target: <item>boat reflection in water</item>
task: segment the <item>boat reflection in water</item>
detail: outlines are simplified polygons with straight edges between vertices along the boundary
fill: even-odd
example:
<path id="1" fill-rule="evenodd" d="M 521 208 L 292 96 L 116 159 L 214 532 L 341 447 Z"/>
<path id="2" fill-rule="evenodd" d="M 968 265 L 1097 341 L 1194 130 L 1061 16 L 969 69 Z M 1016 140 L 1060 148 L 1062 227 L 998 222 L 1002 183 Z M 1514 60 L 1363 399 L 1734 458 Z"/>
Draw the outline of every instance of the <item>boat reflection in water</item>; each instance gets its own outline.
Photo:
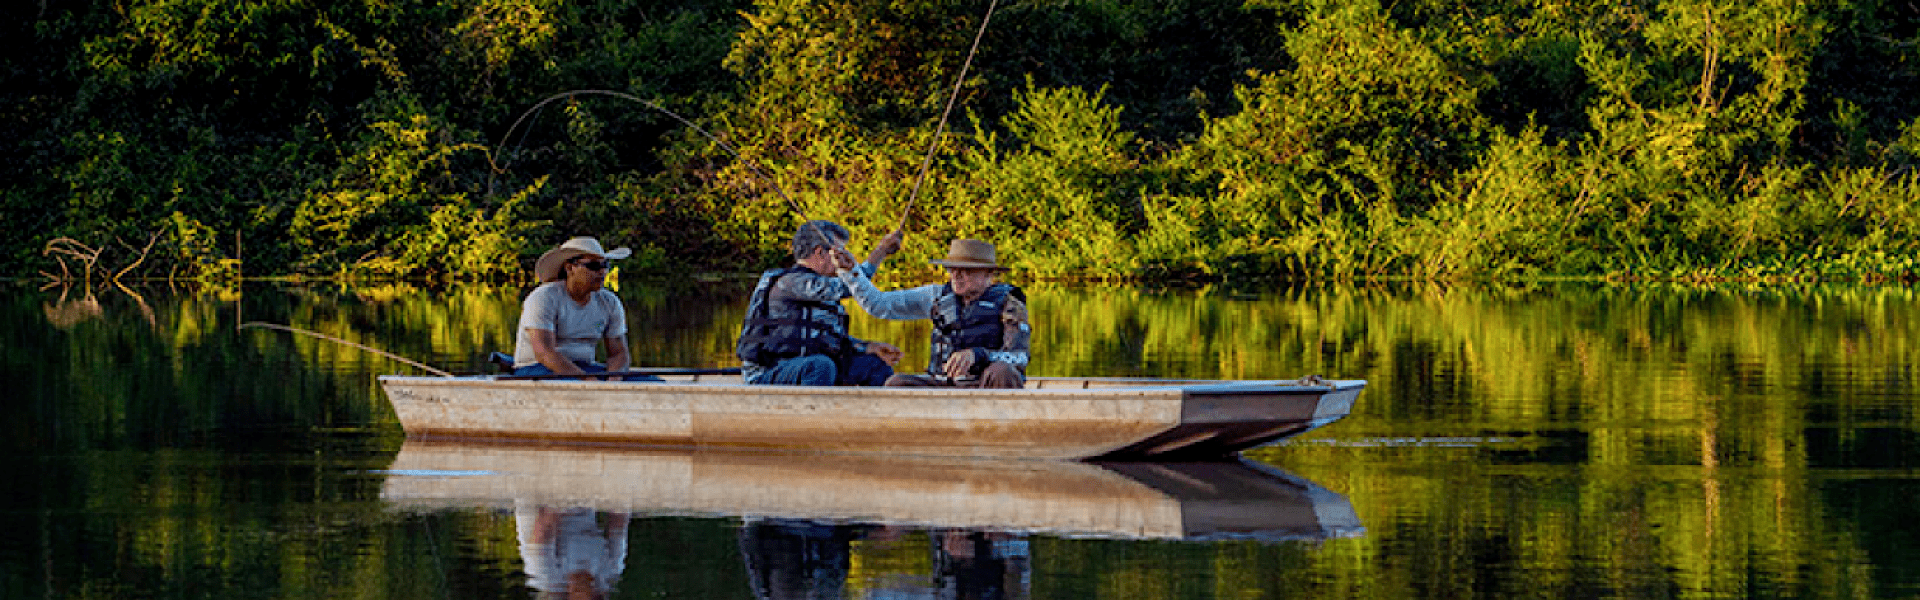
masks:
<path id="1" fill-rule="evenodd" d="M 1021 597 L 1029 577 L 1028 536 L 1182 540 L 1313 540 L 1358 536 L 1364 531 L 1345 497 L 1284 471 L 1248 462 L 1180 463 L 1114 463 L 602 449 L 440 443 L 408 440 L 386 474 L 382 499 L 403 510 L 501 509 L 514 511 L 530 586 L 545 593 L 604 597 L 618 578 L 625 559 L 626 526 L 631 517 L 688 516 L 741 518 L 740 545 L 756 594 L 764 598 L 840 597 L 855 549 L 915 553 L 924 547 L 933 567 L 926 582 L 876 582 L 884 587 L 917 588 L 935 597 Z"/>

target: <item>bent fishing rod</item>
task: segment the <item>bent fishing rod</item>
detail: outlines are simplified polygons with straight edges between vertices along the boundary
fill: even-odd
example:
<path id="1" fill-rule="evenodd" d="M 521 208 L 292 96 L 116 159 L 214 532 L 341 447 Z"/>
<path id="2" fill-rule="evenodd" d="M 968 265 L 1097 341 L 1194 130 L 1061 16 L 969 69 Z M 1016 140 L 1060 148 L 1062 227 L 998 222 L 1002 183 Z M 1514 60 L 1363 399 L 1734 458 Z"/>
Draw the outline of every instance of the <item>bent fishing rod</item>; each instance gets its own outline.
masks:
<path id="1" fill-rule="evenodd" d="M 768 183 L 780 197 L 787 201 L 791 209 L 801 216 L 803 223 L 809 223 L 801 206 L 779 186 L 778 182 L 751 161 L 746 159 L 733 147 L 691 121 L 657 104 L 630 94 L 607 90 L 574 90 L 549 96 L 526 111 L 511 125 L 494 153 L 489 153 L 488 162 L 494 173 L 504 172 L 504 167 L 494 161 L 494 157 L 523 121 L 552 102 L 581 95 L 602 95 L 634 101 L 659 111 L 675 119 L 713 142 L 739 160 L 753 173 Z M 385 350 L 300 328 L 265 322 L 249 322 L 238 325 L 236 329 L 263 328 L 284 331 L 345 345 L 398 361 L 442 377 L 454 377 L 451 373 Z M 816 232 L 824 239 L 833 240 L 816 226 Z M 843 242 L 834 244 L 837 250 L 844 251 Z"/>
<path id="2" fill-rule="evenodd" d="M 777 180 L 758 164 L 746 158 L 734 147 L 691 120 L 660 105 L 631 94 L 609 90 L 588 89 L 563 92 L 547 97 L 522 113 L 502 136 L 493 153 L 488 156 L 489 164 L 495 173 L 504 172 L 504 167 L 494 161 L 515 131 L 527 119 L 552 102 L 584 95 L 599 95 L 632 101 L 657 111 L 675 120 L 715 144 L 737 160 L 752 173 L 767 183 L 787 204 L 804 223 L 811 222 L 803 206 L 780 186 Z M 996 9 L 998 0 L 990 0 L 961 68 L 956 77 L 916 177 L 896 231 L 904 231 L 941 140 L 953 109 L 957 104 L 962 87 Z M 844 244 L 835 244 L 836 249 L 844 251 Z"/>
<path id="3" fill-rule="evenodd" d="M 497 174 L 506 170 L 495 159 L 521 123 L 552 102 L 583 95 L 600 95 L 633 101 L 653 109 L 674 119 L 729 153 L 752 173 L 766 182 L 807 225 L 813 223 L 801 205 L 781 187 L 777 181 L 758 165 L 745 157 L 735 148 L 690 120 L 655 103 L 631 94 L 608 90 L 589 89 L 568 91 L 549 96 L 522 113 L 502 136 L 501 141 L 487 157 L 491 170 Z M 896 231 L 904 231 L 952 111 L 997 5 L 997 0 L 991 0 L 954 83 L 930 141 Z M 266 322 L 251 322 L 238 325 L 239 329 L 254 327 L 281 330 L 350 346 L 405 363 L 442 377 L 453 377 L 453 374 L 384 350 L 307 330 Z M 834 243 L 835 250 L 845 253 L 844 239 Z M 815 226 L 817 235 L 828 241 L 835 241 Z"/>
<path id="4" fill-rule="evenodd" d="M 746 158 L 734 147 L 692 121 L 658 104 L 631 94 L 611 90 L 585 89 L 566 91 L 547 97 L 522 113 L 502 136 L 501 141 L 488 156 L 489 165 L 495 173 L 505 172 L 505 167 L 495 162 L 494 158 L 503 149 L 515 130 L 531 116 L 553 102 L 578 96 L 591 95 L 607 96 L 636 102 L 670 117 L 712 142 L 737 160 L 752 173 L 762 179 L 805 221 L 805 210 L 779 184 L 776 180 L 757 164 Z"/>
<path id="5" fill-rule="evenodd" d="M 990 0 L 989 4 L 961 69 L 956 77 L 946 105 L 942 113 L 909 196 L 909 200 L 903 211 L 897 231 L 904 231 L 922 185 L 927 174 L 952 110 L 957 102 L 962 85 L 997 5 L 997 0 Z"/>
<path id="6" fill-rule="evenodd" d="M 666 114 L 708 139 L 731 154 L 752 172 L 768 183 L 774 190 L 802 219 L 803 223 L 810 223 L 802 207 L 779 186 L 778 182 L 751 161 L 746 159 L 733 147 L 691 121 L 657 104 L 630 94 L 607 90 L 573 90 L 548 97 L 524 112 L 509 128 L 495 152 L 488 155 L 489 167 L 496 173 L 504 172 L 504 167 L 494 161 L 494 157 L 523 121 L 552 102 L 581 95 L 602 95 L 634 101 Z M 455 377 L 451 373 L 391 352 L 305 329 L 265 322 L 248 322 L 239 325 L 236 329 L 259 328 L 279 330 L 315 338 L 352 347 L 404 363 L 441 377 Z M 816 226 L 816 232 L 824 239 L 833 240 Z M 836 249 L 844 251 L 843 242 L 835 244 Z M 679 370 L 668 370 L 679 375 Z M 655 370 L 642 374 L 655 374 Z"/>
<path id="7" fill-rule="evenodd" d="M 718 146 L 747 168 L 751 173 L 767 183 L 787 204 L 789 209 L 801 219 L 803 226 L 813 222 L 807 215 L 803 206 L 780 186 L 777 180 L 757 164 L 744 156 L 734 147 L 692 121 L 658 104 L 627 93 L 608 90 L 588 89 L 563 92 L 549 96 L 522 113 L 509 128 L 493 152 L 488 155 L 489 164 L 495 173 L 505 172 L 505 168 L 494 161 L 494 156 L 498 154 L 521 123 L 547 105 L 559 100 L 585 95 L 607 96 L 636 102 L 669 116 Z M 835 240 L 815 225 L 815 234 L 832 243 L 833 250 L 846 253 L 845 240 Z"/>

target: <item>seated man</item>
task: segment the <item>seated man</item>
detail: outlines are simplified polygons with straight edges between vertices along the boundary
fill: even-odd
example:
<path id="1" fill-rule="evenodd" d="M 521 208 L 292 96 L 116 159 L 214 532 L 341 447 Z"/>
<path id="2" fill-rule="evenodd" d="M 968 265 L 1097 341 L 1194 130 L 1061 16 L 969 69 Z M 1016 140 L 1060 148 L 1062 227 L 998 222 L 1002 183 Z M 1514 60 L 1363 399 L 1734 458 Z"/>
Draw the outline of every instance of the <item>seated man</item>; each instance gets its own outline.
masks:
<path id="1" fill-rule="evenodd" d="M 980 240 L 954 239 L 946 259 L 931 262 L 946 268 L 949 283 L 888 292 L 879 291 L 864 272 L 843 272 L 839 274 L 863 310 L 876 317 L 899 320 L 930 319 L 932 323 L 930 360 L 927 375 L 898 374 L 885 381 L 888 386 L 949 386 L 979 388 L 1023 388 L 1029 359 L 1030 332 L 1024 292 L 1010 284 L 995 282 L 999 273 L 1008 269 L 997 264 L 994 247 Z"/>
<path id="2" fill-rule="evenodd" d="M 524 301 L 516 336 L 514 375 L 584 375 L 588 373 L 627 370 L 631 360 L 625 337 L 627 330 L 625 311 L 619 298 L 611 291 L 603 288 L 610 261 L 630 256 L 630 249 L 622 247 L 607 253 L 593 237 L 575 237 L 544 253 L 535 264 L 535 274 L 543 283 L 530 292 Z M 597 346 L 603 342 L 607 349 L 607 365 L 594 362 Z M 661 380 L 652 376 L 628 376 L 624 380 Z"/>
<path id="3" fill-rule="evenodd" d="M 754 289 L 735 352 L 743 360 L 742 375 L 748 384 L 809 385 L 852 385 L 875 386 L 884 383 L 903 353 L 890 344 L 854 339 L 847 334 L 848 315 L 840 302 L 850 295 L 845 285 L 833 276 L 843 271 L 876 272 L 878 264 L 898 246 L 898 236 L 890 236 L 872 251 L 868 263 L 858 266 L 842 251 L 850 232 L 836 223 L 814 220 L 801 225 L 790 246 L 797 265 L 765 272 Z"/>

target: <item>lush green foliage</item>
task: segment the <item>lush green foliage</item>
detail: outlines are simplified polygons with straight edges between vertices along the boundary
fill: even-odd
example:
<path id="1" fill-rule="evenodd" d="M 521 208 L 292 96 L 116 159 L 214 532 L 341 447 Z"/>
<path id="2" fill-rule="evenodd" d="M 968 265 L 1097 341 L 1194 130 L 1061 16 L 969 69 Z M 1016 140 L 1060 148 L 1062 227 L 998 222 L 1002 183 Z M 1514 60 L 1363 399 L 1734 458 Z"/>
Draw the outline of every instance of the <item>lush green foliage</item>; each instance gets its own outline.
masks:
<path id="1" fill-rule="evenodd" d="M 641 251 L 629 269 L 752 270 L 778 261 L 798 216 L 839 219 L 864 239 L 893 229 L 912 200 L 905 268 L 920 269 L 956 235 L 991 239 L 1015 267 L 1044 276 L 1500 277 L 1566 275 L 1666 278 L 1913 278 L 1920 239 L 1919 12 L 1907 2 L 1649 0 L 1601 4 L 1540 0 L 1472 3 L 1297 0 L 1004 3 L 991 18 L 978 54 L 955 89 L 986 4 L 948 0 L 705 0 L 696 2 L 492 0 L 358 2 L 151 0 L 113 5 L 24 4 L 8 8 L 0 91 L 0 188 L 2 277 L 58 271 L 46 244 L 63 236 L 100 249 L 99 268 L 138 275 L 212 279 L 274 275 L 500 278 L 522 273 L 534 255 L 567 235 L 591 234 Z M 558 92 L 605 89 L 652 100 L 664 111 L 604 96 L 575 96 L 527 111 Z M 959 107 L 936 138 L 942 112 L 956 88 Z"/>

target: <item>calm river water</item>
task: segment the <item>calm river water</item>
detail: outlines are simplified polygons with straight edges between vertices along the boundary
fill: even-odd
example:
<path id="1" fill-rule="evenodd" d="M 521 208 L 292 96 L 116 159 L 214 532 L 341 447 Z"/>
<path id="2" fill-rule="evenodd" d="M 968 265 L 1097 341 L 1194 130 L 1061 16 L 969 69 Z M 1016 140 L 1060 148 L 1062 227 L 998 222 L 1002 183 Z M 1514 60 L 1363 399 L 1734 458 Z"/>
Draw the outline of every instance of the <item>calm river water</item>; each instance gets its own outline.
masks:
<path id="1" fill-rule="evenodd" d="M 1311 374 L 1370 381 L 1350 417 L 1309 435 L 1252 452 L 1246 464 L 1125 466 L 983 464 L 632 452 L 518 452 L 406 443 L 374 378 L 411 368 L 344 345 L 236 324 L 258 320 L 320 331 L 456 371 L 482 371 L 485 351 L 510 349 L 521 288 L 248 284 L 244 289 L 44 289 L 0 282 L 0 371 L 7 416 L 0 420 L 0 598 L 942 598 L 1920 598 L 1920 292 L 1914 285 L 1286 284 L 1168 288 L 1032 283 L 1037 375 L 1288 378 Z M 728 365 L 749 279 L 624 283 L 638 365 Z M 855 318 L 855 333 L 908 348 L 907 364 L 925 364 L 925 326 Z M 511 465 L 546 464 L 543 485 L 516 479 Z"/>

